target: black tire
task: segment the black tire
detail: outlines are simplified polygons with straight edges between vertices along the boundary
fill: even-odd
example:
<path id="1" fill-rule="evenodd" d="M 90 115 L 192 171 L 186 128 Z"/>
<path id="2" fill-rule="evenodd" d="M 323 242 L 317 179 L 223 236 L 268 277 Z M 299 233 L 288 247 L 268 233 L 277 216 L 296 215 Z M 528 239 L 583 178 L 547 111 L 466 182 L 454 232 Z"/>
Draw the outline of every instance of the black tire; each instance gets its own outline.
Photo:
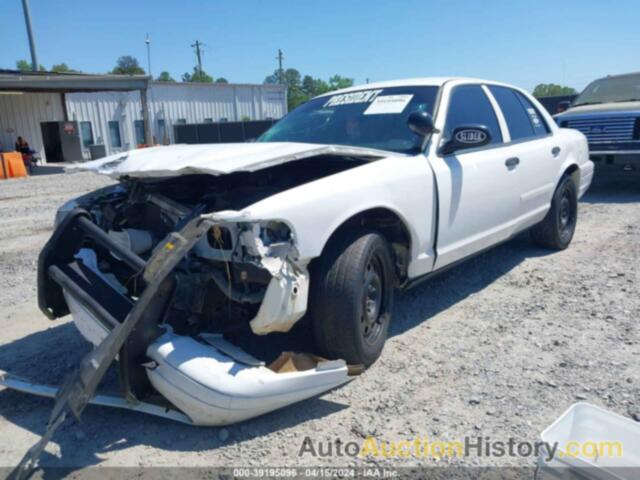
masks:
<path id="1" fill-rule="evenodd" d="M 368 367 L 380 356 L 386 339 L 392 311 L 395 282 L 392 257 L 388 242 L 377 232 L 360 232 L 347 232 L 331 241 L 312 270 L 309 312 L 312 321 L 315 343 L 319 354 L 331 359 L 342 358 L 349 364 L 360 364 Z"/>
<path id="2" fill-rule="evenodd" d="M 564 175 L 554 193 L 550 209 L 545 217 L 543 221 L 531 228 L 531 236 L 534 242 L 541 247 L 559 250 L 566 249 L 570 244 L 574 234 L 576 226 L 578 213 L 578 207 L 577 188 L 570 176 Z"/>

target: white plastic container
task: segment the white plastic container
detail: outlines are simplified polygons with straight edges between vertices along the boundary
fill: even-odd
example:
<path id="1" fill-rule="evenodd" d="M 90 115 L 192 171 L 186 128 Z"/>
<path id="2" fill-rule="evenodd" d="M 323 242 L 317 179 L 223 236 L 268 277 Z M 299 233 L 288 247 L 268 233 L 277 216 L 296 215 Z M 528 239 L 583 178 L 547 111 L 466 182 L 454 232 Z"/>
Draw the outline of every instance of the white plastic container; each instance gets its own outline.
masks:
<path id="1" fill-rule="evenodd" d="M 542 441 L 551 445 L 558 443 L 557 453 L 551 461 L 547 460 L 547 451 L 540 454 L 539 465 L 543 474 L 541 478 L 574 478 L 624 480 L 640 479 L 640 423 L 584 402 L 580 402 L 573 405 L 567 410 L 551 425 L 542 432 L 541 437 Z M 578 445 L 586 446 L 588 454 L 594 451 L 592 445 L 601 446 L 602 450 L 599 456 L 585 455 L 576 447 Z M 577 456 L 565 455 L 572 442 L 580 442 L 573 444 L 572 451 L 579 452 Z M 621 446 L 621 455 L 618 449 L 617 445 Z M 606 455 L 607 449 L 613 453 Z M 612 442 L 607 445 L 602 442 Z"/>

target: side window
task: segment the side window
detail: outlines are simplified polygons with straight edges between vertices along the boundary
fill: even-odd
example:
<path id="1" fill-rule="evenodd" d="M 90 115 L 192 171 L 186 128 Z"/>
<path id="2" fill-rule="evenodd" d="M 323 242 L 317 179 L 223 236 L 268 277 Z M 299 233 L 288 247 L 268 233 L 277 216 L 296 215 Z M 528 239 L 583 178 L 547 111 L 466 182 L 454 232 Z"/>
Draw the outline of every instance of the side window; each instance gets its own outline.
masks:
<path id="1" fill-rule="evenodd" d="M 80 127 L 83 146 L 87 148 L 94 143 L 94 141 L 91 122 L 87 121 L 80 122 Z"/>
<path id="2" fill-rule="evenodd" d="M 502 143 L 502 136 L 497 118 L 494 110 L 487 96 L 479 85 L 463 85 L 453 89 L 448 111 L 444 132 L 445 138 L 451 138 L 452 132 L 456 127 L 465 125 L 478 124 L 486 126 L 489 130 L 491 135 L 491 144 L 497 144 Z"/>
<path id="3" fill-rule="evenodd" d="M 136 144 L 139 145 L 146 144 L 144 121 L 142 120 L 136 120 L 135 119 L 134 124 L 136 139 Z"/>
<path id="4" fill-rule="evenodd" d="M 116 148 L 122 148 L 122 143 L 121 139 L 119 121 L 108 121 L 108 125 L 110 136 L 110 143 L 111 147 Z"/>
<path id="5" fill-rule="evenodd" d="M 514 92 L 525 109 L 529 117 L 531 124 L 536 136 L 544 136 L 550 133 L 550 130 L 544 119 L 535 106 L 524 96 L 520 93 L 515 91 Z"/>
<path id="6" fill-rule="evenodd" d="M 157 122 L 160 142 L 163 143 L 165 142 L 165 132 L 166 134 L 165 120 L 163 119 L 158 119 Z"/>
<path id="7" fill-rule="evenodd" d="M 509 88 L 498 86 L 488 86 L 489 89 L 495 98 L 505 118 L 510 134 L 512 141 L 535 137 L 535 133 L 528 114 L 521 102 L 517 96 L 515 91 Z"/>

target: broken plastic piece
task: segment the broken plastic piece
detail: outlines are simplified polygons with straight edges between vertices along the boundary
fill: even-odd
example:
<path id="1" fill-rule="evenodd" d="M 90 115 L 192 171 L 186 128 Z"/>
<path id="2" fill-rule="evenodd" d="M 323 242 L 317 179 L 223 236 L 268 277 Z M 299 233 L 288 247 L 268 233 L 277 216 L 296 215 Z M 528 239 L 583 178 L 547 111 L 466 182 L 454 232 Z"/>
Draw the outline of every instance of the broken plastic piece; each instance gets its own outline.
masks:
<path id="1" fill-rule="evenodd" d="M 349 381 L 348 368 L 344 361 L 317 361 L 315 365 L 308 363 L 309 358 L 292 360 L 289 365 L 304 363 L 304 369 L 278 372 L 263 366 L 249 366 L 239 362 L 219 349 L 199 342 L 189 337 L 166 333 L 147 349 L 147 356 L 158 363 L 157 368 L 146 372 L 155 389 L 187 415 L 197 425 L 226 425 L 257 416 L 330 390 Z"/>
<path id="2" fill-rule="evenodd" d="M 260 335 L 276 332 L 288 332 L 291 328 L 306 312 L 309 286 L 309 273 L 305 270 L 299 269 L 287 260 L 281 261 L 281 268 L 272 278 L 269 283 L 260 308 L 255 318 L 251 320 L 250 325 L 253 332 Z"/>

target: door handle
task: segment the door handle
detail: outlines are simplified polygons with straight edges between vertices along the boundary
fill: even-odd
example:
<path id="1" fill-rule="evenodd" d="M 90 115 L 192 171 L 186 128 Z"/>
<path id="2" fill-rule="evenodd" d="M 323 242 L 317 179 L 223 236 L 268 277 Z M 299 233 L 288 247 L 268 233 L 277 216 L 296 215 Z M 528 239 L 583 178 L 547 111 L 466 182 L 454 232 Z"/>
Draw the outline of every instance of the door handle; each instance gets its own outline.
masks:
<path id="1" fill-rule="evenodd" d="M 509 168 L 513 168 L 518 165 L 520 161 L 518 157 L 510 157 L 512 158 L 508 158 L 505 162 L 505 166 Z"/>
<path id="2" fill-rule="evenodd" d="M 556 157 L 560 154 L 561 150 L 562 149 L 558 146 L 556 146 L 552 148 L 551 152 L 554 157 Z"/>

